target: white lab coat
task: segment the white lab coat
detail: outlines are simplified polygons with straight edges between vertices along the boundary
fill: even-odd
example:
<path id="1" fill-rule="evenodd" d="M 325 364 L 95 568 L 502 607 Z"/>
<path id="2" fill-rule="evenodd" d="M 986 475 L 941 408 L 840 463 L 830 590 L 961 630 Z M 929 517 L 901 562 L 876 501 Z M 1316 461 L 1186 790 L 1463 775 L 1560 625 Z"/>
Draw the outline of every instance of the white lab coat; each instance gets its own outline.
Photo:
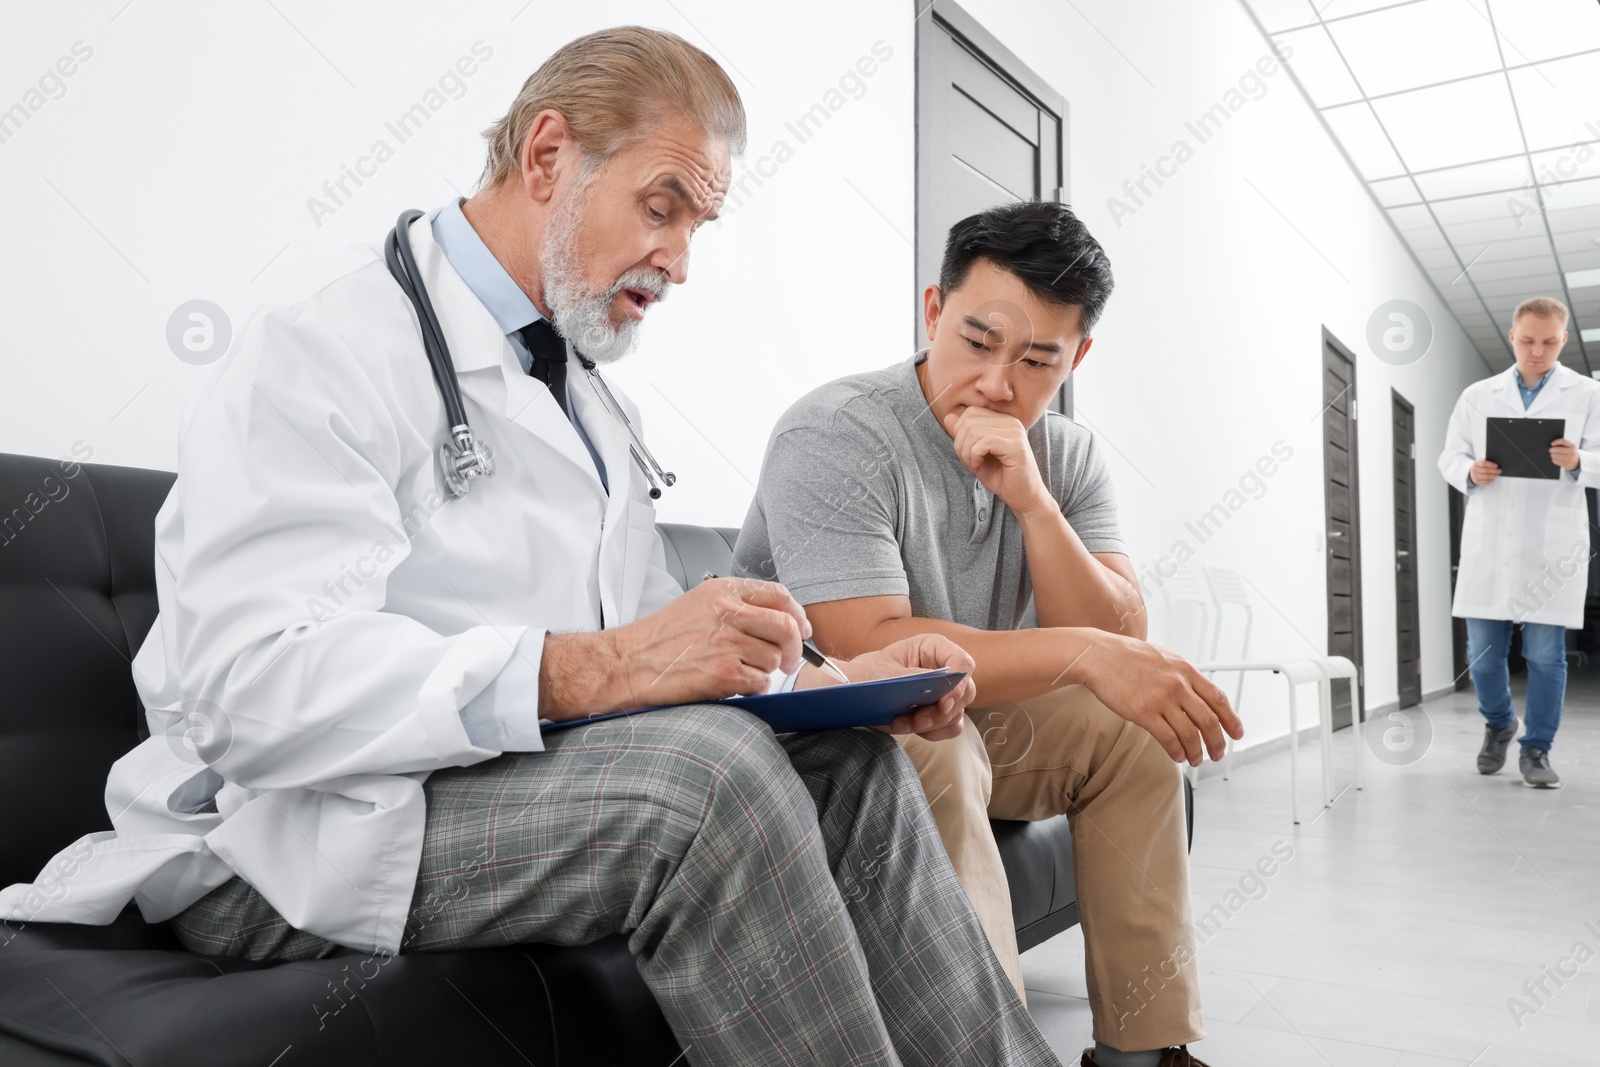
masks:
<path id="1" fill-rule="evenodd" d="M 398 952 L 418 868 L 424 829 L 423 781 L 432 770 L 477 763 L 500 754 L 470 743 L 459 710 L 501 672 L 525 634 L 536 678 L 543 631 L 594 631 L 656 611 L 681 591 L 666 569 L 642 473 L 630 459 L 628 436 L 577 367 L 569 380 L 570 400 L 607 468 L 612 492 L 604 491 L 586 448 L 543 384 L 525 374 L 500 327 L 451 266 L 432 236 L 431 213 L 411 226 L 416 255 L 454 360 L 470 423 L 495 450 L 496 472 L 459 500 L 445 496 L 435 457 L 447 426 L 412 309 L 375 248 L 355 248 L 302 293 L 265 305 L 241 333 L 234 350 L 198 383 L 184 416 L 179 478 L 156 519 L 157 620 L 132 665 L 152 736 L 113 765 L 105 795 L 115 831 L 89 835 L 57 855 L 35 883 L 0 890 L 0 918 L 105 924 L 133 898 L 148 922 L 165 920 L 238 872 L 295 927 L 366 952 Z M 193 813 L 219 786 L 216 814 Z M 198 729 L 201 757 L 183 736 Z"/>
<path id="2" fill-rule="evenodd" d="M 1513 369 L 1467 387 L 1453 410 L 1438 466 L 1447 483 L 1468 494 L 1452 614 L 1459 617 L 1553 624 L 1573 628 L 1581 627 L 1589 569 L 1589 525 L 1584 489 L 1600 487 L 1600 382 L 1559 365 L 1529 407 L 1524 409 Z M 1468 489 L 1467 476 L 1472 462 L 1484 456 L 1489 417 L 1564 418 L 1564 436 L 1578 445 L 1581 459 L 1576 478 L 1565 472 L 1553 480 L 1501 476 L 1489 484 Z"/>

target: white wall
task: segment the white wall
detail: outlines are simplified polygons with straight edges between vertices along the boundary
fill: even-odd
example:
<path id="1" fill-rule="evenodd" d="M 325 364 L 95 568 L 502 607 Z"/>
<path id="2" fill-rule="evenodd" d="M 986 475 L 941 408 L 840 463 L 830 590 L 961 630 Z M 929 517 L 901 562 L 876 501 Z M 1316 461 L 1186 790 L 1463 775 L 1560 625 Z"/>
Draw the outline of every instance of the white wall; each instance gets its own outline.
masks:
<path id="1" fill-rule="evenodd" d="M 11 207 L 0 274 L 7 298 L 0 450 L 57 455 L 84 441 L 97 461 L 174 468 L 176 427 L 195 368 L 175 357 L 165 336 L 173 309 L 197 297 L 221 305 L 237 329 L 266 294 L 348 242 L 378 242 L 402 207 L 429 207 L 473 188 L 481 163 L 479 131 L 499 115 L 524 78 L 555 45 L 594 27 L 636 21 L 674 30 L 714 52 L 731 70 L 752 116 L 748 179 L 724 219 L 698 240 L 689 284 L 653 312 L 641 352 L 615 374 L 644 410 L 655 452 L 681 479 L 660 505 L 662 519 L 736 525 L 744 516 L 767 432 L 790 399 L 831 377 L 902 358 L 912 281 L 914 24 L 910 0 L 758 6 L 732 0 L 400 3 L 236 5 L 113 0 L 6 12 L 0 40 L 0 110 L 22 101 L 33 113 L 0 144 L 0 193 Z M 1254 651 L 1293 654 L 1321 648 L 1325 631 L 1318 332 L 1324 323 L 1359 355 L 1368 704 L 1395 698 L 1389 387 L 1417 404 L 1424 689 L 1450 682 L 1445 490 L 1430 470 L 1459 387 L 1488 373 L 1281 71 L 1136 212 L 1114 221 L 1106 200 L 1185 136 L 1184 123 L 1217 102 L 1267 48 L 1232 0 L 1079 3 L 971 0 L 968 9 L 1069 100 L 1072 199 L 1109 251 L 1120 283 L 1078 386 L 1080 412 L 1110 446 L 1135 562 L 1149 565 L 1185 537 L 1201 561 L 1238 567 L 1261 593 Z M 1421 303 L 1435 323 L 1434 350 L 1409 368 L 1383 365 L 1364 346 L 1368 313 L 1394 296 Z M 1205 511 L 1281 438 L 1294 456 L 1203 546 L 1183 525 Z M 891 54 L 820 132 L 802 144 L 784 124 L 819 101 L 877 43 Z M 420 100 L 478 42 L 493 54 L 442 95 L 425 128 L 403 144 L 384 126 Z M 1283 733 L 1282 700 L 1265 686 L 1246 695 L 1252 742 Z M 394 153 L 337 202 L 323 190 L 382 139 Z M 93 53 L 57 88 L 29 97 L 37 78 L 80 42 Z"/>

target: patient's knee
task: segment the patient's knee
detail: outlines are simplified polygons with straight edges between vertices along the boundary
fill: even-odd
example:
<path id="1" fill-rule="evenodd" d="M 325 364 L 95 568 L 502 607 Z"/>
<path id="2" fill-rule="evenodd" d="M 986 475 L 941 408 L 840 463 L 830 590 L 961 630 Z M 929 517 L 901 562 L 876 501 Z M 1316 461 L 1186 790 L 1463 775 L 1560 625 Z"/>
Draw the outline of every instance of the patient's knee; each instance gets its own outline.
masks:
<path id="1" fill-rule="evenodd" d="M 980 737 L 972 722 L 968 721 L 960 737 L 938 741 L 929 741 L 917 735 L 901 735 L 896 738 L 912 761 L 930 803 L 947 794 L 976 798 L 982 804 L 987 805 L 992 789 L 992 771 Z"/>
<path id="2" fill-rule="evenodd" d="M 1092 694 L 1085 693 L 1078 702 L 1079 712 L 1088 716 L 1094 727 L 1112 739 L 1113 748 L 1127 749 L 1131 754 L 1127 761 L 1129 773 L 1141 779 L 1150 781 L 1153 788 L 1177 788 L 1179 778 L 1175 771 L 1175 762 L 1156 738 L 1147 730 L 1118 715 Z"/>

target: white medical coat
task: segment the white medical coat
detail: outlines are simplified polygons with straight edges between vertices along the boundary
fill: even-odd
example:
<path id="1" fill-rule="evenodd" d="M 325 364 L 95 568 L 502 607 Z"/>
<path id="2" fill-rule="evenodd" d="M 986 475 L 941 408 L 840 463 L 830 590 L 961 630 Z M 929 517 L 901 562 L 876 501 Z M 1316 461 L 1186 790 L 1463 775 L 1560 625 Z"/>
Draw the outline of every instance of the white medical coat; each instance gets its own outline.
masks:
<path id="1" fill-rule="evenodd" d="M 471 744 L 459 710 L 495 678 L 520 646 L 532 659 L 526 706 L 537 708 L 537 663 L 545 631 L 587 631 L 624 624 L 660 608 L 681 591 L 667 571 L 643 477 L 630 457 L 628 433 L 604 408 L 587 374 L 572 370 L 569 398 L 611 476 L 608 496 L 585 446 L 544 385 L 523 372 L 509 341 L 433 240 L 430 213 L 410 227 L 416 256 L 455 363 L 469 421 L 495 451 L 496 473 L 458 500 L 446 497 L 435 458 L 448 429 L 412 309 L 375 248 L 355 248 L 300 291 L 263 307 L 241 333 L 233 350 L 198 382 L 184 415 L 178 480 L 156 519 L 157 620 L 132 665 L 152 736 L 113 765 L 105 795 L 115 831 L 89 835 L 59 853 L 34 884 L 0 889 L 0 918 L 105 924 L 133 898 L 147 921 L 165 920 L 238 872 L 295 927 L 363 951 L 397 953 L 414 888 L 424 831 L 424 779 L 435 769 L 474 764 L 500 754 Z M 217 813 L 195 813 L 214 792 Z"/>
<path id="2" fill-rule="evenodd" d="M 1558 364 L 1530 406 L 1524 409 L 1513 369 L 1467 387 L 1453 409 L 1438 466 L 1447 483 L 1468 494 L 1452 613 L 1458 617 L 1553 624 L 1572 628 L 1581 627 L 1589 570 L 1589 531 L 1585 489 L 1600 487 L 1600 383 Z M 1491 417 L 1564 418 L 1565 436 L 1579 446 L 1580 462 L 1576 478 L 1564 471 L 1554 480 L 1502 476 L 1487 485 L 1468 488 L 1467 475 L 1474 460 L 1485 456 L 1487 421 Z"/>

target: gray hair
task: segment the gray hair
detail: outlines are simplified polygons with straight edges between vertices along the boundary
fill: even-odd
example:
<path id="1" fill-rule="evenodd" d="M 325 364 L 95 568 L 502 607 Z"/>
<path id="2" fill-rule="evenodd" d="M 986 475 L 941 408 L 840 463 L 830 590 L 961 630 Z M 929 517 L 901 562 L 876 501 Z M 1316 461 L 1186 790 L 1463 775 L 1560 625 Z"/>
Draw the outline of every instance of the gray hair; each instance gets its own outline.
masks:
<path id="1" fill-rule="evenodd" d="M 668 114 L 682 114 L 724 141 L 736 157 L 744 151 L 747 135 L 745 113 L 737 89 L 719 64 L 703 51 L 673 33 L 636 26 L 623 26 L 590 33 L 559 48 L 527 79 L 507 113 L 482 134 L 489 145 L 481 185 L 493 186 L 518 172 L 520 154 L 535 117 L 546 109 L 562 113 L 574 138 L 588 154 L 603 159 L 648 135 Z"/>

